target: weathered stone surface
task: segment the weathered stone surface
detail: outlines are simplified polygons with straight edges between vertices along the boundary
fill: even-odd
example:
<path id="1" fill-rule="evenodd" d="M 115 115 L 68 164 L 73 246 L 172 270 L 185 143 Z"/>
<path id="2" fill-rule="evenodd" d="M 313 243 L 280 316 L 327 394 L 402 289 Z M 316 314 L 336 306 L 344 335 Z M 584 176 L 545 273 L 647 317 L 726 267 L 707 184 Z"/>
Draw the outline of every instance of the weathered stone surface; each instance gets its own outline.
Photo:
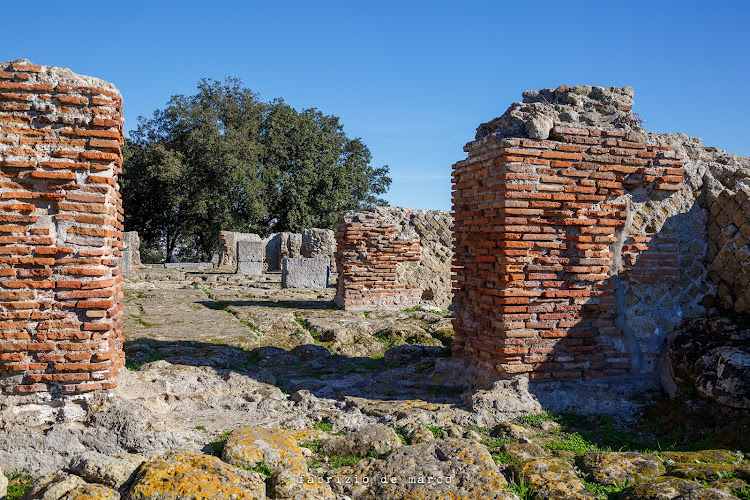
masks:
<path id="1" fill-rule="evenodd" d="M 563 460 L 555 458 L 541 458 L 531 460 L 514 467 L 514 476 L 523 477 L 534 490 L 539 498 L 545 500 L 553 500 L 582 499 L 592 500 L 597 497 L 586 489 L 583 482 L 569 463 Z"/>
<path id="2" fill-rule="evenodd" d="M 645 481 L 628 488 L 623 495 L 622 500 L 671 500 L 676 498 L 693 490 L 701 489 L 701 485 L 694 481 L 667 476 L 663 476 L 651 480 Z"/>
<path id="3" fill-rule="evenodd" d="M 512 439 L 516 440 L 529 437 L 534 433 L 525 427 L 509 422 L 501 422 L 494 427 L 492 431 L 493 436 L 503 439 Z"/>
<path id="4" fill-rule="evenodd" d="M 520 463 L 528 460 L 545 457 L 548 455 L 540 446 L 534 443 L 508 443 L 502 446 L 502 451 L 508 454 L 515 463 Z"/>
<path id="5" fill-rule="evenodd" d="M 321 445 L 321 450 L 328 455 L 357 456 L 363 456 L 371 452 L 373 452 L 379 455 L 390 452 L 402 446 L 400 439 L 394 430 L 390 427 L 382 425 L 368 425 L 352 433 L 345 436 L 336 436 L 324 441 Z"/>
<path id="6" fill-rule="evenodd" d="M 155 457 L 143 464 L 129 492 L 129 500 L 264 500 L 266 491 L 265 478 L 262 474 L 241 469 L 229 465 L 214 457 L 197 453 L 175 451 L 162 456 Z"/>
<path id="7" fill-rule="evenodd" d="M 5 476 L 1 467 L 0 468 L 0 500 L 4 500 L 7 493 L 8 481 L 7 477 Z"/>
<path id="8" fill-rule="evenodd" d="M 328 259 L 322 258 L 284 258 L 282 261 L 282 288 L 326 288 L 328 284 L 329 269 L 330 271 Z"/>
<path id="9" fill-rule="evenodd" d="M 25 493 L 24 500 L 58 500 L 68 493 L 79 487 L 84 487 L 88 484 L 84 480 L 77 476 L 58 471 L 53 473 L 48 474 L 32 481 Z"/>
<path id="10" fill-rule="evenodd" d="M 289 471 L 284 471 L 273 476 L 270 483 L 269 492 L 269 497 L 278 500 L 336 500 L 336 496 L 324 478 L 305 472 L 302 473 Z"/>
<path id="11" fill-rule="evenodd" d="M 121 496 L 119 492 L 115 490 L 99 484 L 88 484 L 83 486 L 79 486 L 70 491 L 60 498 L 59 500 L 120 500 Z"/>
<path id="12" fill-rule="evenodd" d="M 335 492 L 349 495 L 354 498 L 422 499 L 428 498 L 505 500 L 518 499 L 515 495 L 504 489 L 507 482 L 485 448 L 471 441 L 462 439 L 452 440 L 435 439 L 428 442 L 400 448 L 395 451 L 385 460 L 365 459 L 352 466 L 331 470 L 327 476 L 332 478 L 331 485 Z M 344 484 L 336 478 L 355 477 L 370 477 L 367 485 Z"/>
<path id="13" fill-rule="evenodd" d="M 140 239 L 138 233 L 134 231 L 123 232 L 123 244 L 121 260 L 122 273 L 128 273 L 143 266 L 140 259 L 140 254 L 139 250 L 140 246 Z"/>
<path id="14" fill-rule="evenodd" d="M 669 466 L 669 474 L 673 476 L 688 479 L 699 481 L 705 481 L 716 480 L 735 472 L 736 467 L 732 465 L 722 464 L 698 463 L 674 463 Z"/>
<path id="15" fill-rule="evenodd" d="M 701 318 L 682 323 L 674 333 L 667 347 L 667 354 L 672 374 L 677 383 L 693 385 L 701 395 L 720 404 L 736 408 L 750 409 L 750 323 L 746 320 L 732 320 L 728 318 Z"/>
<path id="16" fill-rule="evenodd" d="M 233 431 L 229 436 L 222 452 L 222 459 L 231 464 L 242 467 L 253 468 L 262 463 L 275 473 L 287 470 L 294 472 L 303 472 L 307 470 L 306 461 L 294 437 L 284 430 L 273 428 L 240 428 Z"/>
<path id="17" fill-rule="evenodd" d="M 533 394 L 529 390 L 529 384 L 528 379 L 520 378 L 515 380 L 502 380 L 494 383 L 490 390 L 475 391 L 468 402 L 471 410 L 476 417 L 477 425 L 484 426 L 492 426 L 500 422 L 511 420 L 519 416 L 542 411 L 542 406 Z"/>
<path id="18" fill-rule="evenodd" d="M 737 497 L 724 490 L 712 488 L 695 489 L 676 497 L 675 500 L 736 500 Z"/>
<path id="19" fill-rule="evenodd" d="M 145 460 L 143 456 L 135 454 L 127 454 L 111 456 L 106 455 L 93 451 L 88 451 L 77 457 L 72 460 L 69 466 L 70 471 L 83 478 L 88 482 L 101 484 L 117 490 L 121 488 L 131 479 L 135 472 Z"/>
<path id="20" fill-rule="evenodd" d="M 336 247 L 335 234 L 333 230 L 327 229 L 310 228 L 302 230 L 301 251 L 302 256 L 308 258 L 323 258 L 327 260 L 332 272 L 336 272 L 335 263 L 335 251 Z"/>
<path id="21" fill-rule="evenodd" d="M 741 463 L 742 459 L 742 454 L 731 450 L 718 449 L 712 450 L 690 451 L 687 452 L 679 451 L 666 451 L 662 453 L 666 458 L 674 462 L 683 463 L 702 463 L 731 464 L 736 465 Z"/>
<path id="22" fill-rule="evenodd" d="M 604 485 L 621 484 L 633 484 L 662 475 L 667 471 L 661 460 L 651 455 L 632 452 L 606 452 L 604 453 L 589 453 L 579 458 L 578 463 L 582 470 L 590 474 L 594 481 Z"/>

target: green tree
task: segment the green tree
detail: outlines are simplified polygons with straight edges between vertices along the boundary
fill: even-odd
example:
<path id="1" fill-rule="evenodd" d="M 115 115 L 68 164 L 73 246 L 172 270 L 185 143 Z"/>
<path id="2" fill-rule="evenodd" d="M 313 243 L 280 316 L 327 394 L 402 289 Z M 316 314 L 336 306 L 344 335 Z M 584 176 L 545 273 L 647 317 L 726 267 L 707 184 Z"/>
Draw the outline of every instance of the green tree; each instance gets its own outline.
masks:
<path id="1" fill-rule="evenodd" d="M 340 217 L 348 211 L 386 203 L 376 196 L 385 193 L 390 183 L 387 166 L 376 168 L 370 167 L 371 153 L 360 139 L 348 139 L 337 117 L 325 115 L 313 108 L 298 112 L 279 99 L 267 104 L 235 78 L 221 82 L 202 79 L 194 96 L 173 96 L 164 110 L 157 110 L 152 119 L 139 118 L 139 125 L 125 146 L 125 160 L 121 182 L 127 230 L 137 230 L 148 244 L 163 247 L 169 259 L 177 247 L 205 259 L 216 247 L 220 230 L 252 231 L 263 235 L 280 231 L 298 231 L 307 227 L 332 228 Z"/>

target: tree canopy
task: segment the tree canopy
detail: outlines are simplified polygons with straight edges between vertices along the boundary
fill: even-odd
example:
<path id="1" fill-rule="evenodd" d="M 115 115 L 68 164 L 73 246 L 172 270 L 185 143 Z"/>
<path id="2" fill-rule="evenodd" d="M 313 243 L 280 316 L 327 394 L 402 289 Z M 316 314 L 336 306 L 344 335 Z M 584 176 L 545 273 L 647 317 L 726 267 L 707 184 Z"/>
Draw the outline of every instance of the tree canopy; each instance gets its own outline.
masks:
<path id="1" fill-rule="evenodd" d="M 125 230 L 136 230 L 147 246 L 162 249 L 168 261 L 177 249 L 191 258 L 206 258 L 217 248 L 219 230 L 228 230 L 258 233 L 262 236 L 281 231 L 298 232 L 307 227 L 332 228 L 338 219 L 348 211 L 386 204 L 378 195 L 385 193 L 391 181 L 387 166 L 372 168 L 370 151 L 359 138 L 348 139 L 338 117 L 326 115 L 315 109 L 296 110 L 280 99 L 264 102 L 237 79 L 230 78 L 222 82 L 206 79 L 200 81 L 196 95 L 174 95 L 163 110 L 156 110 L 150 119 L 139 118 L 139 124 L 125 144 L 123 172 L 120 179 L 125 215 Z"/>

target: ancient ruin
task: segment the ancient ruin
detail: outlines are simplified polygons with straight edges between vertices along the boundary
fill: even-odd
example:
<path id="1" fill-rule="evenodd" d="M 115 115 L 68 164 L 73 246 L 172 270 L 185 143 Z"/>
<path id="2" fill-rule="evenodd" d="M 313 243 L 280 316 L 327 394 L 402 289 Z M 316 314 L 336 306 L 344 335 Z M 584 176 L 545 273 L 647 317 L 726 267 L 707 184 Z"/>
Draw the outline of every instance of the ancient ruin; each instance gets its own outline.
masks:
<path id="1" fill-rule="evenodd" d="M 115 86 L 95 78 L 77 75 L 66 69 L 35 65 L 23 60 L 0 64 L 0 219 L 1 254 L 0 259 L 0 385 L 4 394 L 45 393 L 76 393 L 115 387 L 114 377 L 124 362 L 122 347 L 122 292 L 120 264 L 123 219 L 117 180 L 122 164 L 122 100 Z"/>
<path id="2" fill-rule="evenodd" d="M 422 303 L 448 309 L 452 301 L 451 278 L 451 231 L 452 219 L 449 214 L 439 211 L 410 210 L 400 207 L 377 207 L 371 210 L 348 215 L 340 221 L 336 232 L 337 248 L 336 260 L 339 273 L 336 302 L 347 310 L 391 309 L 406 308 Z"/>
<path id="3" fill-rule="evenodd" d="M 531 379 L 593 377 L 630 373 L 655 381 L 667 336 L 679 320 L 711 312 L 715 285 L 719 283 L 719 302 L 739 312 L 745 308 L 748 278 L 746 259 L 742 259 L 747 217 L 746 193 L 734 184 L 722 190 L 717 174 L 723 171 L 736 173 L 747 160 L 702 147 L 699 141 L 679 134 L 651 134 L 642 129 L 638 117 L 632 113 L 632 88 L 563 87 L 524 93 L 524 103 L 515 103 L 503 116 L 479 127 L 476 139 L 465 147 L 470 157 L 454 165 L 455 266 L 457 270 L 454 354 L 497 374 L 530 373 Z M 713 273 L 706 272 L 707 251 Z"/>

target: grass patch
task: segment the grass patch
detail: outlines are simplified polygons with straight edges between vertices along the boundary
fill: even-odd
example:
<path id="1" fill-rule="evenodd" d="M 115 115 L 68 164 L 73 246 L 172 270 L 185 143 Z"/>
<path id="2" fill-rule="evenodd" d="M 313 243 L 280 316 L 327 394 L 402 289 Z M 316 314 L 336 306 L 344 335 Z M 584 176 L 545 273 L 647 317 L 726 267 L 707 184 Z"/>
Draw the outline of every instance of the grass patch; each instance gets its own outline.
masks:
<path id="1" fill-rule="evenodd" d="M 324 463 L 320 460 L 316 459 L 312 459 L 308 461 L 307 462 L 308 469 L 315 469 L 321 467 Z"/>
<path id="2" fill-rule="evenodd" d="M 194 429 L 199 430 L 206 430 L 205 426 L 201 425 L 198 425 L 194 427 L 196 428 Z"/>
<path id="3" fill-rule="evenodd" d="M 322 441 L 322 439 L 315 439 L 314 441 L 306 443 L 299 444 L 299 446 L 307 448 L 311 450 L 312 452 L 317 454 L 319 452 Z"/>
<path id="4" fill-rule="evenodd" d="M 126 361 L 125 365 L 126 369 L 132 371 L 136 371 L 140 369 L 144 364 L 153 362 L 161 360 L 167 357 L 167 355 L 163 353 L 159 353 L 151 349 L 149 349 L 147 358 L 143 361 L 136 362 L 134 361 Z"/>
<path id="5" fill-rule="evenodd" d="M 268 478 L 272 477 L 273 473 L 270 469 L 265 463 L 266 462 L 262 461 L 259 464 L 252 468 L 246 468 L 246 470 L 257 472 L 262 474 Z"/>
<path id="6" fill-rule="evenodd" d="M 226 431 L 218 436 L 218 440 L 213 442 L 208 443 L 207 446 L 211 453 L 209 454 L 216 456 L 221 456 L 227 440 L 232 431 Z"/>
<path id="7" fill-rule="evenodd" d="M 480 443 L 484 445 L 490 449 L 496 449 L 501 447 L 509 442 L 509 440 L 502 438 L 491 438 L 487 439 L 482 439 Z"/>
<path id="8" fill-rule="evenodd" d="M 577 455 L 582 455 L 591 452 L 611 451 L 610 447 L 601 447 L 587 440 L 577 432 L 571 433 L 561 433 L 559 438 L 548 443 L 543 447 L 549 450 L 553 450 L 573 452 Z"/>
<path id="9" fill-rule="evenodd" d="M 7 474 L 6 476 L 9 482 L 6 500 L 20 500 L 33 479 L 34 478 L 25 471 Z"/>
<path id="10" fill-rule="evenodd" d="M 520 476 L 519 478 L 509 481 L 506 487 L 508 490 L 514 493 L 518 496 L 520 500 L 534 500 L 537 498 L 534 492 L 529 483 L 526 482 L 524 476 Z"/>
<path id="11" fill-rule="evenodd" d="M 433 425 L 431 424 L 424 424 L 427 429 L 430 430 L 433 435 L 436 439 L 439 439 L 443 437 L 443 431 L 442 427 Z"/>
<path id="12" fill-rule="evenodd" d="M 334 455 L 329 457 L 329 464 L 330 468 L 338 468 L 351 465 L 359 461 L 362 457 L 346 456 Z"/>
<path id="13" fill-rule="evenodd" d="M 139 316 L 134 315 L 130 315 L 134 322 L 137 324 L 146 328 L 150 328 L 154 326 L 154 325 L 149 323 L 145 321 Z"/>
<path id="14" fill-rule="evenodd" d="M 299 324 L 302 329 L 310 334 L 314 340 L 316 344 L 323 344 L 320 332 L 311 325 L 306 319 L 296 316 L 295 317 L 295 321 Z"/>
<path id="15" fill-rule="evenodd" d="M 410 443 L 406 435 L 403 427 L 400 427 L 392 426 L 395 432 L 399 438 L 403 446 L 408 446 Z"/>
<path id="16" fill-rule="evenodd" d="M 608 500 L 618 500 L 623 496 L 624 492 L 630 485 L 627 481 L 623 483 L 616 483 L 612 485 L 603 485 L 589 481 L 585 478 L 582 478 L 586 489 L 597 495 L 600 498 L 605 498 Z"/>
<path id="17" fill-rule="evenodd" d="M 385 350 L 389 350 L 399 345 L 396 340 L 391 337 L 384 331 L 379 331 L 373 334 L 373 338 L 384 345 Z"/>
<path id="18" fill-rule="evenodd" d="M 517 420 L 518 423 L 524 425 L 529 425 L 537 427 L 541 426 L 542 422 L 547 421 L 556 421 L 555 415 L 544 409 L 542 412 L 536 414 L 518 417 Z"/>
<path id="19" fill-rule="evenodd" d="M 363 316 L 368 319 L 370 318 L 370 315 L 372 311 L 363 311 Z"/>
<path id="20" fill-rule="evenodd" d="M 511 464 L 512 462 L 512 457 L 508 453 L 502 452 L 498 452 L 500 453 L 492 453 L 491 455 L 496 464 Z"/>
<path id="21" fill-rule="evenodd" d="M 313 428 L 316 430 L 324 431 L 329 432 L 333 430 L 333 425 L 327 422 L 319 422 L 315 424 L 314 424 Z"/>

